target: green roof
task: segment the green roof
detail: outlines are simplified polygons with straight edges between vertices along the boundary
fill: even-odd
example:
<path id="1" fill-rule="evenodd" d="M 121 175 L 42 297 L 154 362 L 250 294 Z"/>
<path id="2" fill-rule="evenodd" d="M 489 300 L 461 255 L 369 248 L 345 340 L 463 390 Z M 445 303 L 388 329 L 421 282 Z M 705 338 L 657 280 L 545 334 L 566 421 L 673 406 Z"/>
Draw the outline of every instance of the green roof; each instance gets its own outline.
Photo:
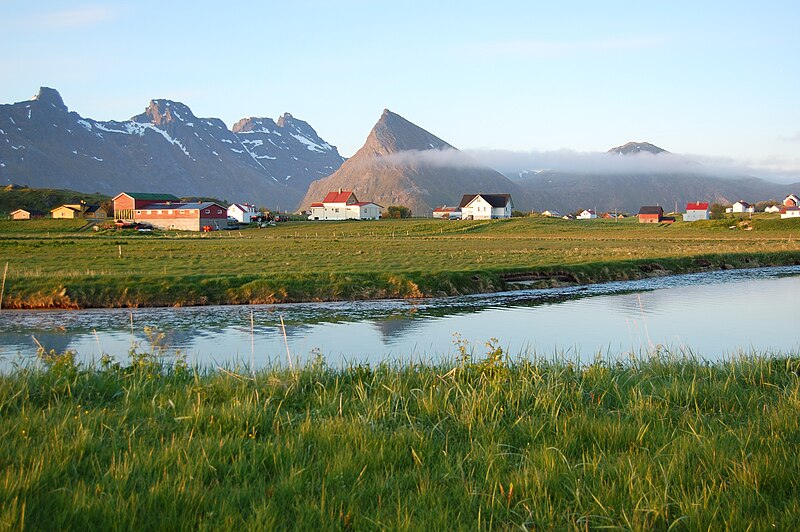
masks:
<path id="1" fill-rule="evenodd" d="M 150 193 L 130 192 L 125 192 L 123 193 L 134 199 L 139 200 L 164 200 L 179 201 L 179 198 L 171 194 Z"/>

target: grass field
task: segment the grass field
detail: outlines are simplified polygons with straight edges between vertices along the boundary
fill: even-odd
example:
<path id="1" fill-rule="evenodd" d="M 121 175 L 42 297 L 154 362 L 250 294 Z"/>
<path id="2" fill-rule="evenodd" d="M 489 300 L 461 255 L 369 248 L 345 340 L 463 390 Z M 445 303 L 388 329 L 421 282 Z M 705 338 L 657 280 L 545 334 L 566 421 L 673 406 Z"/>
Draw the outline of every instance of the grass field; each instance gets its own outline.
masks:
<path id="1" fill-rule="evenodd" d="M 484 357 L 464 357 L 441 366 L 356 366 L 333 371 L 322 360 L 296 371 L 269 369 L 253 374 L 243 370 L 196 371 L 141 352 L 123 364 L 110 360 L 95 369 L 78 366 L 70 354 L 45 354 L 39 367 L 20 368 L 0 378 L 0 529 L 113 530 L 253 529 L 262 530 L 488 530 L 531 529 L 582 530 L 606 528 L 632 530 L 795 530 L 800 524 L 800 361 L 796 358 L 746 358 L 712 365 L 655 352 L 647 361 L 577 366 L 564 362 L 510 360 L 493 344 Z"/>
<path id="2" fill-rule="evenodd" d="M 486 221 L 407 220 L 367 222 L 290 222 L 276 227 L 204 234 L 165 232 L 146 234 L 80 231 L 80 222 L 53 220 L 21 222 L 0 221 L 0 269 L 8 263 L 2 306 L 23 308 L 141 306 L 249 303 L 451 295 L 509 289 L 511 281 L 532 280 L 544 286 L 565 282 L 585 283 L 711 269 L 795 263 L 800 260 L 800 220 L 736 219 L 657 226 L 636 223 L 635 219 L 620 221 L 569 221 L 535 218 Z"/>

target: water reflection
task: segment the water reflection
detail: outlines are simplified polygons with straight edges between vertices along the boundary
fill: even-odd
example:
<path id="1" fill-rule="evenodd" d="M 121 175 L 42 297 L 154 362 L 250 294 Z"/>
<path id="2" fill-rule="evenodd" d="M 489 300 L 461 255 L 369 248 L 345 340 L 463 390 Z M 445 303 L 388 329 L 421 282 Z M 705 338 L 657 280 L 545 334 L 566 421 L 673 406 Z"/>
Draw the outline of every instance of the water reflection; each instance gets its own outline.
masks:
<path id="1" fill-rule="evenodd" d="M 343 302 L 258 306 L 27 312 L 0 312 L 0 366 L 19 356 L 32 357 L 40 343 L 45 349 L 76 350 L 83 359 L 96 360 L 105 352 L 123 361 L 130 349 L 151 350 L 154 343 L 187 353 L 192 361 L 202 364 L 252 363 L 257 366 L 286 360 L 286 342 L 293 357 L 301 361 L 313 351 L 321 351 L 333 366 L 351 361 L 375 363 L 384 360 L 434 360 L 454 354 L 453 333 L 458 333 L 474 346 L 476 357 L 485 354 L 484 342 L 495 337 L 510 354 L 563 355 L 590 361 L 597 353 L 618 354 L 641 351 L 657 344 L 692 350 L 714 360 L 738 349 L 796 350 L 796 316 L 778 303 L 800 287 L 800 266 L 782 268 L 717 272 L 629 282 L 451 298 L 406 301 Z"/>

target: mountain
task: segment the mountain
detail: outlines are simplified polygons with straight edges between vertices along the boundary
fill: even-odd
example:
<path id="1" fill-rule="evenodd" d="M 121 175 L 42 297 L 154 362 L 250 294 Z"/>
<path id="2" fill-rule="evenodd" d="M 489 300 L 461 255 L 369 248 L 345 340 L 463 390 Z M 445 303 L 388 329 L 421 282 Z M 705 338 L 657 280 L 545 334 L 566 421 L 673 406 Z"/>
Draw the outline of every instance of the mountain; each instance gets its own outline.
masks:
<path id="1" fill-rule="evenodd" d="M 628 142 L 626 144 L 609 149 L 607 153 L 614 153 L 622 155 L 627 155 L 643 153 L 648 153 L 656 155 L 669 152 L 659 147 L 647 142 Z"/>
<path id="2" fill-rule="evenodd" d="M 303 210 L 313 202 L 321 201 L 329 191 L 340 189 L 352 190 L 360 201 L 373 201 L 383 206 L 402 205 L 410 208 L 415 216 L 430 214 L 437 205 L 457 205 L 464 193 L 511 193 L 516 206 L 527 205 L 527 198 L 519 187 L 497 171 L 474 164 L 465 164 L 458 151 L 448 143 L 391 111 L 385 110 L 369 134 L 364 145 L 333 174 L 312 183 L 300 206 Z"/>
<path id="3" fill-rule="evenodd" d="M 570 171 L 553 169 L 521 173 L 515 183 L 534 199 L 533 208 L 538 211 L 551 210 L 567 213 L 589 208 L 601 211 L 616 211 L 636 213 L 642 205 L 662 205 L 666 211 L 683 210 L 688 202 L 698 201 L 727 204 L 742 200 L 752 203 L 772 199 L 780 200 L 794 190 L 800 189 L 798 184 L 782 185 L 751 176 L 722 176 L 698 163 L 674 154 L 647 142 L 631 142 L 610 149 L 605 155 L 599 154 L 590 160 L 597 165 L 597 170 Z"/>
<path id="4" fill-rule="evenodd" d="M 18 183 L 34 187 L 64 188 L 115 195 L 124 190 L 164 192 L 182 196 L 212 196 L 234 201 L 250 201 L 270 207 L 291 208 L 303 197 L 310 182 L 337 169 L 344 160 L 335 148 L 320 138 L 311 126 L 287 113 L 276 122 L 268 118 L 250 118 L 240 121 L 231 132 L 219 118 L 197 118 L 183 103 L 162 99 L 152 100 L 143 113 L 123 122 L 91 120 L 69 110 L 56 90 L 44 86 L 33 100 L 0 106 L 0 184 Z"/>

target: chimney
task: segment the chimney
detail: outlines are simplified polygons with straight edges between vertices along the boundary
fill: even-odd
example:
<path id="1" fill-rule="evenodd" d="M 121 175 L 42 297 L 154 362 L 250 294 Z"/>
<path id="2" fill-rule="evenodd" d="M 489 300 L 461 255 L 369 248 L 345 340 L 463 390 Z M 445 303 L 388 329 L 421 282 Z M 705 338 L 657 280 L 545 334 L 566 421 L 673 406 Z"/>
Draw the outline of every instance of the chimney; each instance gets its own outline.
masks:
<path id="1" fill-rule="evenodd" d="M 339 187 L 338 192 L 340 195 L 343 191 L 343 189 L 341 188 L 340 189 Z"/>

